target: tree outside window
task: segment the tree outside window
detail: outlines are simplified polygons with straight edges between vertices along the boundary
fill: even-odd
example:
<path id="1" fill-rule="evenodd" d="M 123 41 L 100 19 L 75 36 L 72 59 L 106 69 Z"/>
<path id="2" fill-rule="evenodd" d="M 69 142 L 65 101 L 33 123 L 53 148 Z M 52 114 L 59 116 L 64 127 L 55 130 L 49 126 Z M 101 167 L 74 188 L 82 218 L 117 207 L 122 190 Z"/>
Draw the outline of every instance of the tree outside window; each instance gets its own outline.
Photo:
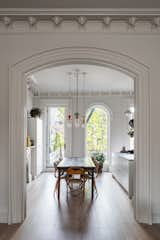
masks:
<path id="1" fill-rule="evenodd" d="M 107 114 L 105 110 L 101 107 L 93 107 L 88 111 L 87 118 L 87 151 L 89 155 L 92 155 L 92 153 L 104 153 L 106 156 L 107 152 L 107 145 L 108 141 L 107 136 L 107 122 L 108 124 Z"/>

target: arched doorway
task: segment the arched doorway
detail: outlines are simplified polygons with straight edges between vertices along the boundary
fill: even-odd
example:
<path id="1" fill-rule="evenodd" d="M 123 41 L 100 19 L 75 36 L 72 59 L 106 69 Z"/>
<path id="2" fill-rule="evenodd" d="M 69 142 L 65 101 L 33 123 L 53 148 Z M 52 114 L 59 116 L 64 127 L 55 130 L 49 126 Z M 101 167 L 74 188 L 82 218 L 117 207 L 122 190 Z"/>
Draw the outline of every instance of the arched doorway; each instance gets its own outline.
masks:
<path id="1" fill-rule="evenodd" d="M 86 151 L 87 155 L 95 157 L 100 157 L 101 159 L 101 165 L 104 171 L 108 171 L 109 170 L 110 156 L 110 114 L 106 107 L 102 105 L 98 104 L 99 105 L 94 105 L 87 110 L 86 119 Z"/>
<path id="2" fill-rule="evenodd" d="M 25 218 L 26 195 L 25 172 L 25 156 L 24 151 L 26 139 L 26 108 L 26 76 L 41 69 L 51 66 L 73 63 L 86 63 L 104 66 L 119 70 L 132 77 L 135 81 L 135 144 L 135 154 L 136 160 L 134 177 L 135 175 L 134 186 L 135 191 L 134 206 L 134 213 L 137 221 L 145 223 L 152 223 L 151 204 L 151 182 L 150 159 L 150 149 L 149 138 L 150 134 L 149 109 L 149 71 L 148 67 L 129 56 L 105 49 L 101 49 L 89 47 L 66 47 L 43 52 L 22 60 L 10 66 L 9 83 L 9 166 L 9 200 L 8 223 L 22 222 Z"/>

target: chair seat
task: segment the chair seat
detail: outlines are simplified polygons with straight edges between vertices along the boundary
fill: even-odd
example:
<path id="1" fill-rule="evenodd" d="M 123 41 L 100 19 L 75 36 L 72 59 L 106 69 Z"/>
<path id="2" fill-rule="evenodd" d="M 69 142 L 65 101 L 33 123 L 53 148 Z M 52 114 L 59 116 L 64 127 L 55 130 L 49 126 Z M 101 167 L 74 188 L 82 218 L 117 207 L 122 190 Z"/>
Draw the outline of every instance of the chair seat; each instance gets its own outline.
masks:
<path id="1" fill-rule="evenodd" d="M 82 190 L 84 193 L 85 187 L 85 179 L 84 175 L 85 173 L 84 169 L 80 168 L 76 169 L 72 168 L 69 168 L 67 171 L 67 175 L 68 175 L 66 179 L 67 187 L 67 191 L 68 189 L 68 187 L 71 191 L 78 190 Z"/>

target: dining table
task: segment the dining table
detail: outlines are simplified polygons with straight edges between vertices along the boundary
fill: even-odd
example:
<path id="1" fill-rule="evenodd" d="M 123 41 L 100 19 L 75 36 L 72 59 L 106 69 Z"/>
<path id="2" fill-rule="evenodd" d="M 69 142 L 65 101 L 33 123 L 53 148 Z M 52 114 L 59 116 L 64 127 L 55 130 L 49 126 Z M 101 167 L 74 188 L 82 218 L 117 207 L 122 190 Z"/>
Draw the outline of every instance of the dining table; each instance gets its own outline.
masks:
<path id="1" fill-rule="evenodd" d="M 58 175 L 58 200 L 60 200 L 60 188 L 61 176 L 70 168 L 79 169 L 77 168 L 82 168 L 90 175 L 91 179 L 91 198 L 93 201 L 94 195 L 94 174 L 96 166 L 95 165 L 91 159 L 92 158 L 86 157 L 81 157 L 83 158 L 77 157 L 66 157 L 57 165 Z"/>

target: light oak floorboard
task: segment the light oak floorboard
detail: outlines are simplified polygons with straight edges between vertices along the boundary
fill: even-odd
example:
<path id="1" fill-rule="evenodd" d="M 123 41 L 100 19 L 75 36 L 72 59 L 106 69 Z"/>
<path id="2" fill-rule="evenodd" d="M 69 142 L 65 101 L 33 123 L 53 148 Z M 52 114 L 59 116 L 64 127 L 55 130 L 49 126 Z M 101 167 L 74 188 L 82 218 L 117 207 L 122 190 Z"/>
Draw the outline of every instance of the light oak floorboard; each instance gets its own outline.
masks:
<path id="1" fill-rule="evenodd" d="M 134 220 L 131 202 L 126 194 L 116 182 L 109 173 L 104 173 L 96 179 L 96 183 L 98 191 L 98 195 L 95 194 L 94 202 L 91 202 L 90 183 L 86 185 L 85 199 L 78 193 L 72 195 L 69 192 L 67 196 L 65 182 L 63 181 L 61 185 L 61 195 L 60 206 L 58 203 L 56 193 L 54 197 L 53 193 L 55 181 L 54 174 L 50 173 L 44 173 L 29 185 L 27 187 L 28 191 L 27 198 L 27 218 L 23 223 L 9 226 L 5 224 L 0 224 L 0 240 L 81 240 L 153 240 L 160 239 L 160 225 L 147 226 L 143 224 L 139 224 Z"/>

